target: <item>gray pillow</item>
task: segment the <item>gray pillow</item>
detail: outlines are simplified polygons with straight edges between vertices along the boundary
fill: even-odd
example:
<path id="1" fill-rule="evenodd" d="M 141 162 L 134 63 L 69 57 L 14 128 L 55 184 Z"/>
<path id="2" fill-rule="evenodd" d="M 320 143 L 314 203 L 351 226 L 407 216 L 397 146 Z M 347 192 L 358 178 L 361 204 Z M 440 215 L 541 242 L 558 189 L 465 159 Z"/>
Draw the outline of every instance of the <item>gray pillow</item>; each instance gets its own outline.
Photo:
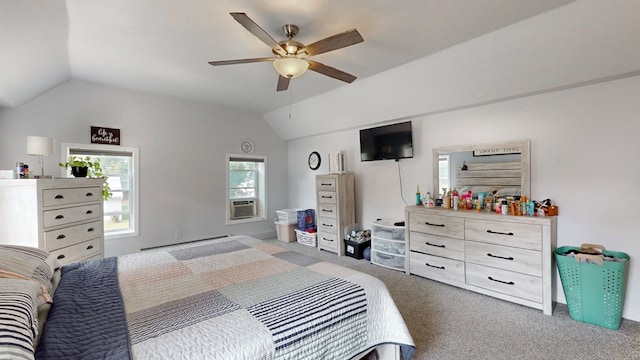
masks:
<path id="1" fill-rule="evenodd" d="M 42 286 L 43 290 L 42 294 L 45 302 L 50 302 L 50 298 L 49 294 L 52 288 L 52 284 L 51 280 L 55 269 L 59 267 L 56 259 L 49 252 L 37 248 L 12 245 L 0 245 L 0 278 L 25 278 L 33 280 Z"/>

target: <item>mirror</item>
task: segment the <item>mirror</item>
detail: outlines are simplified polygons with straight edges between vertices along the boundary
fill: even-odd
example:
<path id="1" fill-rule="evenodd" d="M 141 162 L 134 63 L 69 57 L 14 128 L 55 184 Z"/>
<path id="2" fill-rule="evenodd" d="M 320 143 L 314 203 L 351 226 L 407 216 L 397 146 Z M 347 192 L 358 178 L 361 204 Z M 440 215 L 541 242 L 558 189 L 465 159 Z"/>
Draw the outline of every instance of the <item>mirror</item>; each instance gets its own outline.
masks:
<path id="1" fill-rule="evenodd" d="M 450 186 L 446 189 L 471 189 L 475 192 L 493 190 L 499 195 L 507 196 L 520 195 L 530 197 L 530 140 L 520 140 L 515 141 L 441 147 L 433 149 L 433 178 L 434 190 L 433 194 L 437 197 L 442 193 L 441 178 L 444 182 L 448 179 Z M 440 174 L 441 167 L 445 172 L 448 167 L 449 174 Z"/>

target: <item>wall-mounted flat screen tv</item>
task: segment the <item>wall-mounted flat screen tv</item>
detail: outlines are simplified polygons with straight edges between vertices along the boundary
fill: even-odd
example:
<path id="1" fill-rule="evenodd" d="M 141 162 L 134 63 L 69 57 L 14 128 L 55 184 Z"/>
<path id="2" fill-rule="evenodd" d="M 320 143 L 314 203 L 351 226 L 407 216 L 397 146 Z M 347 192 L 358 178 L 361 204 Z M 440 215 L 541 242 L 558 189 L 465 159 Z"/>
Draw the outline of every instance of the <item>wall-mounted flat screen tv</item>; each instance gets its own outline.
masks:
<path id="1" fill-rule="evenodd" d="M 361 161 L 367 161 L 410 158 L 413 158 L 412 134 L 411 121 L 360 130 L 360 139 Z"/>

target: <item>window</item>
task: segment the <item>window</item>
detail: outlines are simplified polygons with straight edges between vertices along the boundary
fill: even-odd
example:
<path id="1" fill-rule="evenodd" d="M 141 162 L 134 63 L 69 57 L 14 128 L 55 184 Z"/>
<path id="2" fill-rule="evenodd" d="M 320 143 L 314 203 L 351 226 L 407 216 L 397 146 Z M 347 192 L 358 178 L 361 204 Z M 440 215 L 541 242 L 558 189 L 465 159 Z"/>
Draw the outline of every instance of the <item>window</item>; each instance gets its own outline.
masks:
<path id="1" fill-rule="evenodd" d="M 227 155 L 227 215 L 227 224 L 266 220 L 266 157 L 257 156 Z"/>
<path id="2" fill-rule="evenodd" d="M 439 169 L 439 184 L 438 193 L 444 188 L 451 191 L 450 182 L 450 154 L 441 154 L 438 161 Z"/>
<path id="3" fill-rule="evenodd" d="M 66 161 L 67 157 L 73 155 L 84 158 L 88 156 L 93 161 L 99 160 L 104 176 L 113 196 L 104 202 L 104 230 L 105 238 L 138 235 L 137 221 L 138 217 L 138 181 L 137 177 L 138 169 L 138 148 L 117 147 L 106 145 L 68 144 L 62 144 L 63 161 Z M 69 177 L 69 173 L 63 175 Z"/>

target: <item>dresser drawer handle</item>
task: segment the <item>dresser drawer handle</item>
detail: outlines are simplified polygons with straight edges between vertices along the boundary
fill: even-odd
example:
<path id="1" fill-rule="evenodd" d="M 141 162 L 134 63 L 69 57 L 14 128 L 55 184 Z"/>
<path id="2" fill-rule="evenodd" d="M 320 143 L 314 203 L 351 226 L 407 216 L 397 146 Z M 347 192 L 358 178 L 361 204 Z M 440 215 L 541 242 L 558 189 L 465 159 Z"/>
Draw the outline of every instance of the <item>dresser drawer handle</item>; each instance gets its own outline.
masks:
<path id="1" fill-rule="evenodd" d="M 328 239 L 324 237 L 323 236 L 323 240 L 332 242 L 335 240 L 331 239 Z"/>
<path id="2" fill-rule="evenodd" d="M 435 224 L 427 222 L 425 222 L 425 225 L 440 227 L 445 227 L 445 225 L 443 224 Z"/>
<path id="3" fill-rule="evenodd" d="M 93 193 L 91 192 L 89 192 L 84 195 L 87 197 L 92 197 L 93 195 Z"/>
<path id="4" fill-rule="evenodd" d="M 433 244 L 429 242 L 425 242 L 425 245 L 436 247 L 443 248 L 447 247 L 445 245 L 441 245 Z"/>
<path id="5" fill-rule="evenodd" d="M 91 227 L 87 229 L 87 232 L 93 232 L 95 229 L 92 227 Z"/>
<path id="6" fill-rule="evenodd" d="M 66 256 L 63 254 L 61 254 L 57 256 L 57 259 L 60 260 L 65 258 Z"/>
<path id="7" fill-rule="evenodd" d="M 321 225 L 329 227 L 333 227 L 334 226 L 330 224 L 326 224 L 324 223 Z"/>
<path id="8" fill-rule="evenodd" d="M 334 211 L 332 210 L 322 209 L 323 213 L 324 212 L 332 213 Z"/>
<path id="9" fill-rule="evenodd" d="M 85 213 L 86 215 L 93 214 L 93 211 L 91 210 L 87 210 Z"/>
<path id="10" fill-rule="evenodd" d="M 321 195 L 321 198 L 328 199 L 332 199 L 332 196 L 327 196 L 323 195 L 322 197 Z"/>
<path id="11" fill-rule="evenodd" d="M 487 253 L 487 256 L 491 257 L 496 258 L 507 260 L 511 260 L 511 261 L 515 259 L 512 257 L 507 257 L 497 256 L 490 253 Z"/>
<path id="12" fill-rule="evenodd" d="M 56 239 L 59 240 L 66 238 L 67 237 L 63 234 L 59 235 L 58 235 Z"/>
<path id="13" fill-rule="evenodd" d="M 516 284 L 512 281 L 510 281 L 508 282 L 495 279 L 489 276 L 488 279 L 492 281 L 505 284 L 510 285 L 514 285 Z"/>
<path id="14" fill-rule="evenodd" d="M 64 218 L 64 216 L 62 215 L 57 215 L 55 218 L 55 220 L 59 220 Z"/>
<path id="15" fill-rule="evenodd" d="M 322 186 L 330 186 L 333 184 L 331 183 L 321 183 Z"/>
<path id="16" fill-rule="evenodd" d="M 86 249 L 89 250 L 93 249 L 95 247 L 93 245 L 89 245 L 89 247 L 88 245 Z"/>
<path id="17" fill-rule="evenodd" d="M 439 269 L 443 270 L 446 268 L 443 266 L 438 266 L 432 265 L 428 263 L 425 263 L 426 266 Z"/>
<path id="18" fill-rule="evenodd" d="M 64 196 L 62 195 L 57 195 L 53 198 L 56 199 L 64 199 Z"/>
<path id="19" fill-rule="evenodd" d="M 491 230 L 487 230 L 487 233 L 503 235 L 513 236 L 514 234 L 511 232 L 507 233 L 501 232 L 496 232 Z"/>

